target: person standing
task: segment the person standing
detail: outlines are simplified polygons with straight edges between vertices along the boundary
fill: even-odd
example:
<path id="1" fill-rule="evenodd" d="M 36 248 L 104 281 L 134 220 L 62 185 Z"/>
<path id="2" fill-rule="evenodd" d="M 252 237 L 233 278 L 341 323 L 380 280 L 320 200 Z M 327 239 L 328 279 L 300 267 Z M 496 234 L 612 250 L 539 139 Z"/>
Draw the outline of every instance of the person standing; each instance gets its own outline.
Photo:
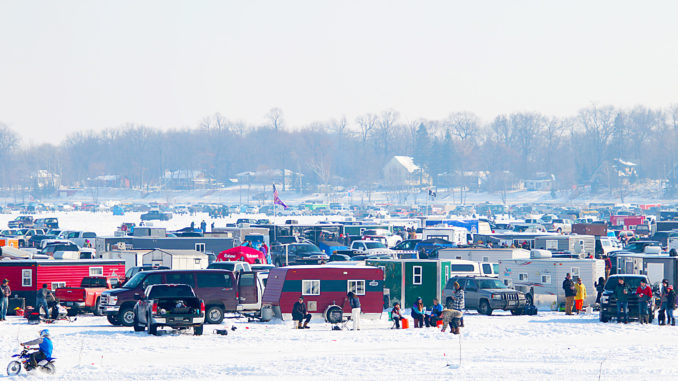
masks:
<path id="1" fill-rule="evenodd" d="M 606 255 L 604 260 L 605 262 L 605 279 L 606 281 L 609 277 L 611 273 L 612 263 L 611 264 L 611 259 Z"/>
<path id="2" fill-rule="evenodd" d="M 292 316 L 293 320 L 298 322 L 297 327 L 299 329 L 309 329 L 308 324 L 312 318 L 311 314 L 307 313 L 307 309 L 305 303 L 304 305 L 304 300 L 303 296 L 300 296 L 297 302 L 294 303 L 293 307 Z M 303 321 L 303 326 L 301 325 Z"/>
<path id="3" fill-rule="evenodd" d="M 662 279 L 662 285 L 660 291 L 660 308 L 658 312 L 658 325 L 666 325 L 666 312 L 668 300 L 668 290 L 669 284 L 667 279 Z"/>
<path id="4" fill-rule="evenodd" d="M 353 292 L 349 292 L 347 295 L 350 307 L 351 307 L 351 320 L 353 320 L 353 330 L 360 330 L 360 318 L 361 308 L 359 299 Z"/>
<path id="5" fill-rule="evenodd" d="M 11 294 L 11 290 L 9 286 L 9 281 L 5 278 L 0 286 L 0 321 L 6 320 L 6 316 L 8 307 L 8 300 Z"/>
<path id="6" fill-rule="evenodd" d="M 566 304 L 565 309 L 566 315 L 573 315 L 572 310 L 576 293 L 575 285 L 571 278 L 571 274 L 567 273 L 564 281 L 563 282 L 562 287 L 565 293 L 566 300 Z"/>
<path id="7" fill-rule="evenodd" d="M 43 284 L 42 288 L 37 291 L 36 300 L 36 308 L 38 313 L 40 313 L 40 309 L 43 308 L 45 312 L 45 317 L 49 317 L 49 308 L 48 301 L 54 299 L 53 292 L 49 289 L 47 284 Z"/>
<path id="8" fill-rule="evenodd" d="M 598 304 L 600 303 L 600 299 L 604 291 L 604 288 L 606 279 L 603 277 L 599 277 L 598 281 L 593 285 L 595 286 L 597 293 L 597 295 L 595 303 Z"/>
<path id="9" fill-rule="evenodd" d="M 666 325 L 670 324 L 673 326 L 675 326 L 674 310 L 676 305 L 676 293 L 673 288 L 673 286 L 669 285 L 668 288 L 666 314 L 667 312 L 667 320 Z"/>
<path id="10" fill-rule="evenodd" d="M 455 281 L 453 285 L 454 287 L 454 292 L 452 296 L 451 295 L 452 301 L 452 309 L 459 311 L 463 311 L 465 308 L 465 302 L 464 291 L 461 287 L 459 283 Z M 460 327 L 464 327 L 464 320 L 463 315 L 460 318 Z"/>
<path id="11" fill-rule="evenodd" d="M 587 297 L 587 293 L 585 285 L 582 283 L 582 279 L 578 277 L 576 285 L 575 286 L 576 293 L 575 298 L 575 309 L 577 313 L 578 315 L 583 308 L 583 306 L 584 301 Z"/>
<path id="12" fill-rule="evenodd" d="M 272 259 L 269 252 L 269 249 L 265 242 L 264 241 L 260 247 L 260 250 L 264 255 L 267 264 L 272 264 Z"/>
<path id="13" fill-rule="evenodd" d="M 205 220 L 202 220 L 200 224 L 200 228 L 203 234 L 206 232 L 207 224 Z"/>
<path id="14" fill-rule="evenodd" d="M 652 299 L 652 291 L 651 287 L 646 284 L 645 280 L 641 280 L 640 284 L 636 291 L 636 295 L 638 296 L 639 304 L 639 320 L 640 324 L 649 323 L 649 315 L 648 310 L 649 303 Z"/>
<path id="15" fill-rule="evenodd" d="M 614 294 L 616 299 L 617 323 L 621 323 L 621 310 L 624 309 L 624 324 L 628 323 L 629 314 L 628 307 L 628 303 L 629 291 L 626 285 L 623 277 L 618 277 L 618 283 L 615 288 Z"/>

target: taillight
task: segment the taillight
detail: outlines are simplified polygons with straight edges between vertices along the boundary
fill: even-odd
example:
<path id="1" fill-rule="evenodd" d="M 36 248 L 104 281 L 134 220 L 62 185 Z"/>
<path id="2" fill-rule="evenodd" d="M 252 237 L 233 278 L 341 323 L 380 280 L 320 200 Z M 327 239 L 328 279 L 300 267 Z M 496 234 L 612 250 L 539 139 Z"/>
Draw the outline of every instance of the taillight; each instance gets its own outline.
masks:
<path id="1" fill-rule="evenodd" d="M 154 302 L 152 306 L 152 312 L 153 314 L 157 314 L 158 306 L 156 302 Z"/>
<path id="2" fill-rule="evenodd" d="M 204 314 L 205 312 L 205 306 L 204 301 L 201 301 L 201 305 L 200 308 L 201 314 Z"/>
<path id="3" fill-rule="evenodd" d="M 239 291 L 236 291 L 236 296 L 235 294 L 237 300 L 238 298 L 239 300 Z"/>

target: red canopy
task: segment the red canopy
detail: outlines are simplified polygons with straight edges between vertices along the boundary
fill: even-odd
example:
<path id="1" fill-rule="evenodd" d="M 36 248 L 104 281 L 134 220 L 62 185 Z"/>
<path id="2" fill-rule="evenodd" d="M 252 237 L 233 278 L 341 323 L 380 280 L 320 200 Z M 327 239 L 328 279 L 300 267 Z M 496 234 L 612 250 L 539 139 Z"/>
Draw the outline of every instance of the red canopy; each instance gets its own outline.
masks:
<path id="1" fill-rule="evenodd" d="M 266 257 L 262 252 L 250 247 L 244 246 L 239 246 L 221 252 L 217 257 L 216 261 L 243 261 L 252 264 L 258 263 L 262 264 L 266 264 Z"/>

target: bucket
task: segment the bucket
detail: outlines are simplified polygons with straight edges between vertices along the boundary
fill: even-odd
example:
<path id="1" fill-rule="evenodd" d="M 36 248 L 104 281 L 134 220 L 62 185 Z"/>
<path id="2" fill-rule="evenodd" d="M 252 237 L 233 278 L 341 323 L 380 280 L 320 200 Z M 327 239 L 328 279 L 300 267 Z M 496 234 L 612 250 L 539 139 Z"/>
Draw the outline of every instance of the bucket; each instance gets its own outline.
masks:
<path id="1" fill-rule="evenodd" d="M 401 320 L 402 328 L 403 329 L 408 329 L 409 327 L 409 323 L 408 319 L 404 318 Z"/>
<path id="2" fill-rule="evenodd" d="M 443 324 L 443 321 L 441 320 L 437 320 L 436 323 L 436 327 L 438 328 L 442 328 Z"/>

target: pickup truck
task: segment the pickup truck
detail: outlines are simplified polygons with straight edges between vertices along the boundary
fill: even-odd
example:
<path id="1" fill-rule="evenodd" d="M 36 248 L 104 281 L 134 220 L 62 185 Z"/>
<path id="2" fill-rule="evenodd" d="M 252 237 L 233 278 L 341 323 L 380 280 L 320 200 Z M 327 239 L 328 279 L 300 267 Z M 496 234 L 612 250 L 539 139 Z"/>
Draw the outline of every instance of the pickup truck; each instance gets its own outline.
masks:
<path id="1" fill-rule="evenodd" d="M 33 217 L 31 216 L 27 216 L 23 215 L 15 218 L 15 219 L 8 222 L 8 226 L 10 229 L 21 228 L 30 228 L 34 226 Z"/>
<path id="2" fill-rule="evenodd" d="M 172 213 L 167 213 L 161 212 L 158 210 L 152 210 L 148 212 L 141 215 L 140 218 L 142 221 L 159 220 L 169 221 L 172 217 Z"/>
<path id="3" fill-rule="evenodd" d="M 86 277 L 82 279 L 80 287 L 66 287 L 58 288 L 55 292 L 55 297 L 57 301 L 67 309 L 70 316 L 76 315 L 80 312 L 92 312 L 98 316 L 100 315 L 99 308 L 100 296 L 105 290 L 109 290 L 118 285 L 118 279 L 115 278 L 109 279 L 105 277 Z"/>
<path id="4" fill-rule="evenodd" d="M 135 275 L 120 288 L 104 291 L 101 296 L 99 305 L 100 313 L 106 314 L 109 322 L 114 325 L 133 326 L 135 315 L 134 307 L 136 295 L 142 295 L 148 286 L 156 284 L 186 284 L 192 287 L 197 296 L 204 300 L 206 307 L 206 324 L 218 324 L 223 321 L 225 312 L 240 313 L 259 313 L 261 309 L 261 304 L 264 287 L 263 282 L 256 272 L 237 272 L 222 270 L 155 270 L 139 272 Z"/>
<path id="5" fill-rule="evenodd" d="M 363 240 L 356 240 L 351 243 L 351 250 L 353 250 L 355 254 L 374 255 L 382 254 L 395 255 L 396 253 L 395 251 L 388 248 L 382 243 L 377 241 Z"/>
<path id="6" fill-rule="evenodd" d="M 133 325 L 135 333 L 148 329 L 148 334 L 158 335 L 158 328 L 164 326 L 176 329 L 182 329 L 193 328 L 194 335 L 202 335 L 205 321 L 205 302 L 198 298 L 190 286 L 183 284 L 155 284 L 147 287 L 143 295 L 136 294 L 137 303 L 134 308 L 135 316 Z"/>

